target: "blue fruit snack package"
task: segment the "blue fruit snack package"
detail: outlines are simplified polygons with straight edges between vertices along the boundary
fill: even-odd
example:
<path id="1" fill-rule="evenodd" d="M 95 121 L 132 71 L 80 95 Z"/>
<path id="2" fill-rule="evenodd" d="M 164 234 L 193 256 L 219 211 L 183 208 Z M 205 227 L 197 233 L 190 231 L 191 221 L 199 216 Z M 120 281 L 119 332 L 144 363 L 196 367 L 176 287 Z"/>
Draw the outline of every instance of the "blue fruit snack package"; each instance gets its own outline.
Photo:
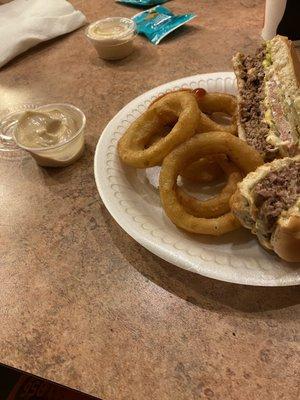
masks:
<path id="1" fill-rule="evenodd" d="M 159 5 L 152 8 L 141 12 L 137 14 L 132 18 L 136 24 L 137 28 L 137 32 L 146 36 L 153 44 L 157 45 L 163 38 L 176 29 L 186 23 L 197 16 L 193 13 L 178 15 L 174 15 L 168 8 Z"/>

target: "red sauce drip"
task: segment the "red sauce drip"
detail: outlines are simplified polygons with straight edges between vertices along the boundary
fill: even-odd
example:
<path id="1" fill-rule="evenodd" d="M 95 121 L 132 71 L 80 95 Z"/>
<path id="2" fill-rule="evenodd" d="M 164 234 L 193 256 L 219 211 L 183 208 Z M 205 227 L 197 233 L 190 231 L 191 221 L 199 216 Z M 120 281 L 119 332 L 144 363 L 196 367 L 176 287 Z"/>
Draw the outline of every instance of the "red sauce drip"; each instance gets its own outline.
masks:
<path id="1" fill-rule="evenodd" d="M 201 88 L 197 88 L 192 91 L 195 93 L 197 100 L 201 100 L 206 94 L 207 93 L 205 89 Z"/>

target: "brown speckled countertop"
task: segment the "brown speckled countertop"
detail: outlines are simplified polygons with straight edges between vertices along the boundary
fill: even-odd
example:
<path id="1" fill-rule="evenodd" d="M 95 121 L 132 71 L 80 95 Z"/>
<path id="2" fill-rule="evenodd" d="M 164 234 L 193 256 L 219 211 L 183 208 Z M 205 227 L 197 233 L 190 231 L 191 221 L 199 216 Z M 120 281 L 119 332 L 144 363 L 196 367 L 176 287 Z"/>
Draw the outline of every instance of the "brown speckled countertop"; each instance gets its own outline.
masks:
<path id="1" fill-rule="evenodd" d="M 58 100 L 72 103 L 83 110 L 87 117 L 87 148 L 82 160 L 67 168 L 54 170 L 38 168 L 30 157 L 7 161 L 0 153 L 0 362 L 109 400 L 269 399 L 297 400 L 299 396 L 299 288 L 256 288 L 223 283 L 198 276 L 164 262 L 138 245 L 113 221 L 98 196 L 93 177 L 93 152 L 102 129 L 121 107 L 138 95 L 160 84 L 185 76 L 207 72 L 230 70 L 231 55 L 238 50 L 252 51 L 258 43 L 263 15 L 263 0 L 218 0 L 184 1 L 174 0 L 167 5 L 177 12 L 196 11 L 199 17 L 156 47 L 139 37 L 137 51 L 125 60 L 114 63 L 101 61 L 86 41 L 81 30 L 38 47 L 19 57 L 0 70 L 0 96 L 2 110 L 6 105 L 36 101 L 49 102 Z M 90 21 L 109 15 L 132 16 L 137 10 L 104 0 L 73 0 L 74 4 L 86 14 Z"/>

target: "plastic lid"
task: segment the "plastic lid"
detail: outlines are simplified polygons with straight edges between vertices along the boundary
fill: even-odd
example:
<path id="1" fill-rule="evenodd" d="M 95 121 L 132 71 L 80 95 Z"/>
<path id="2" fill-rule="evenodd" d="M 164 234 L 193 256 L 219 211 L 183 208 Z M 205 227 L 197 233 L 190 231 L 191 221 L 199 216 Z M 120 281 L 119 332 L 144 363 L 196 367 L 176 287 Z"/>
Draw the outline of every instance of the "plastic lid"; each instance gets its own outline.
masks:
<path id="1" fill-rule="evenodd" d="M 106 18 L 95 22 L 89 25 L 86 32 L 87 36 L 93 39 L 99 40 L 116 39 L 123 39 L 128 37 L 135 33 L 136 27 L 135 22 L 130 19 L 122 17 L 109 17 L 111 18 Z"/>

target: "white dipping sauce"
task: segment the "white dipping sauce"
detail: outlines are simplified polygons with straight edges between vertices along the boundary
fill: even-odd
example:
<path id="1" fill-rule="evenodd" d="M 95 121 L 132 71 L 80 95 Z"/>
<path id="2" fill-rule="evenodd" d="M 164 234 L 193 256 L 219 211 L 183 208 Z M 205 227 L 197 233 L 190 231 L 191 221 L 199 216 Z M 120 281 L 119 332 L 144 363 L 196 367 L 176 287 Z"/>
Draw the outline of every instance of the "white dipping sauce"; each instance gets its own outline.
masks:
<path id="1" fill-rule="evenodd" d="M 15 136 L 19 144 L 28 147 L 38 148 L 43 147 L 47 147 L 59 144 L 69 140 L 75 133 L 77 129 L 73 119 L 66 111 L 63 112 L 57 109 L 49 109 L 51 110 L 35 111 L 33 110 L 27 111 L 19 118 L 15 133 Z"/>
<path id="2" fill-rule="evenodd" d="M 41 166 L 53 167 L 66 166 L 71 164 L 78 159 L 82 155 L 84 148 L 84 131 L 86 120 L 84 114 L 77 108 L 68 104 L 56 104 L 41 106 L 35 109 L 27 111 L 18 116 L 18 120 L 14 130 L 14 137 L 18 146 L 29 152 Z"/>

